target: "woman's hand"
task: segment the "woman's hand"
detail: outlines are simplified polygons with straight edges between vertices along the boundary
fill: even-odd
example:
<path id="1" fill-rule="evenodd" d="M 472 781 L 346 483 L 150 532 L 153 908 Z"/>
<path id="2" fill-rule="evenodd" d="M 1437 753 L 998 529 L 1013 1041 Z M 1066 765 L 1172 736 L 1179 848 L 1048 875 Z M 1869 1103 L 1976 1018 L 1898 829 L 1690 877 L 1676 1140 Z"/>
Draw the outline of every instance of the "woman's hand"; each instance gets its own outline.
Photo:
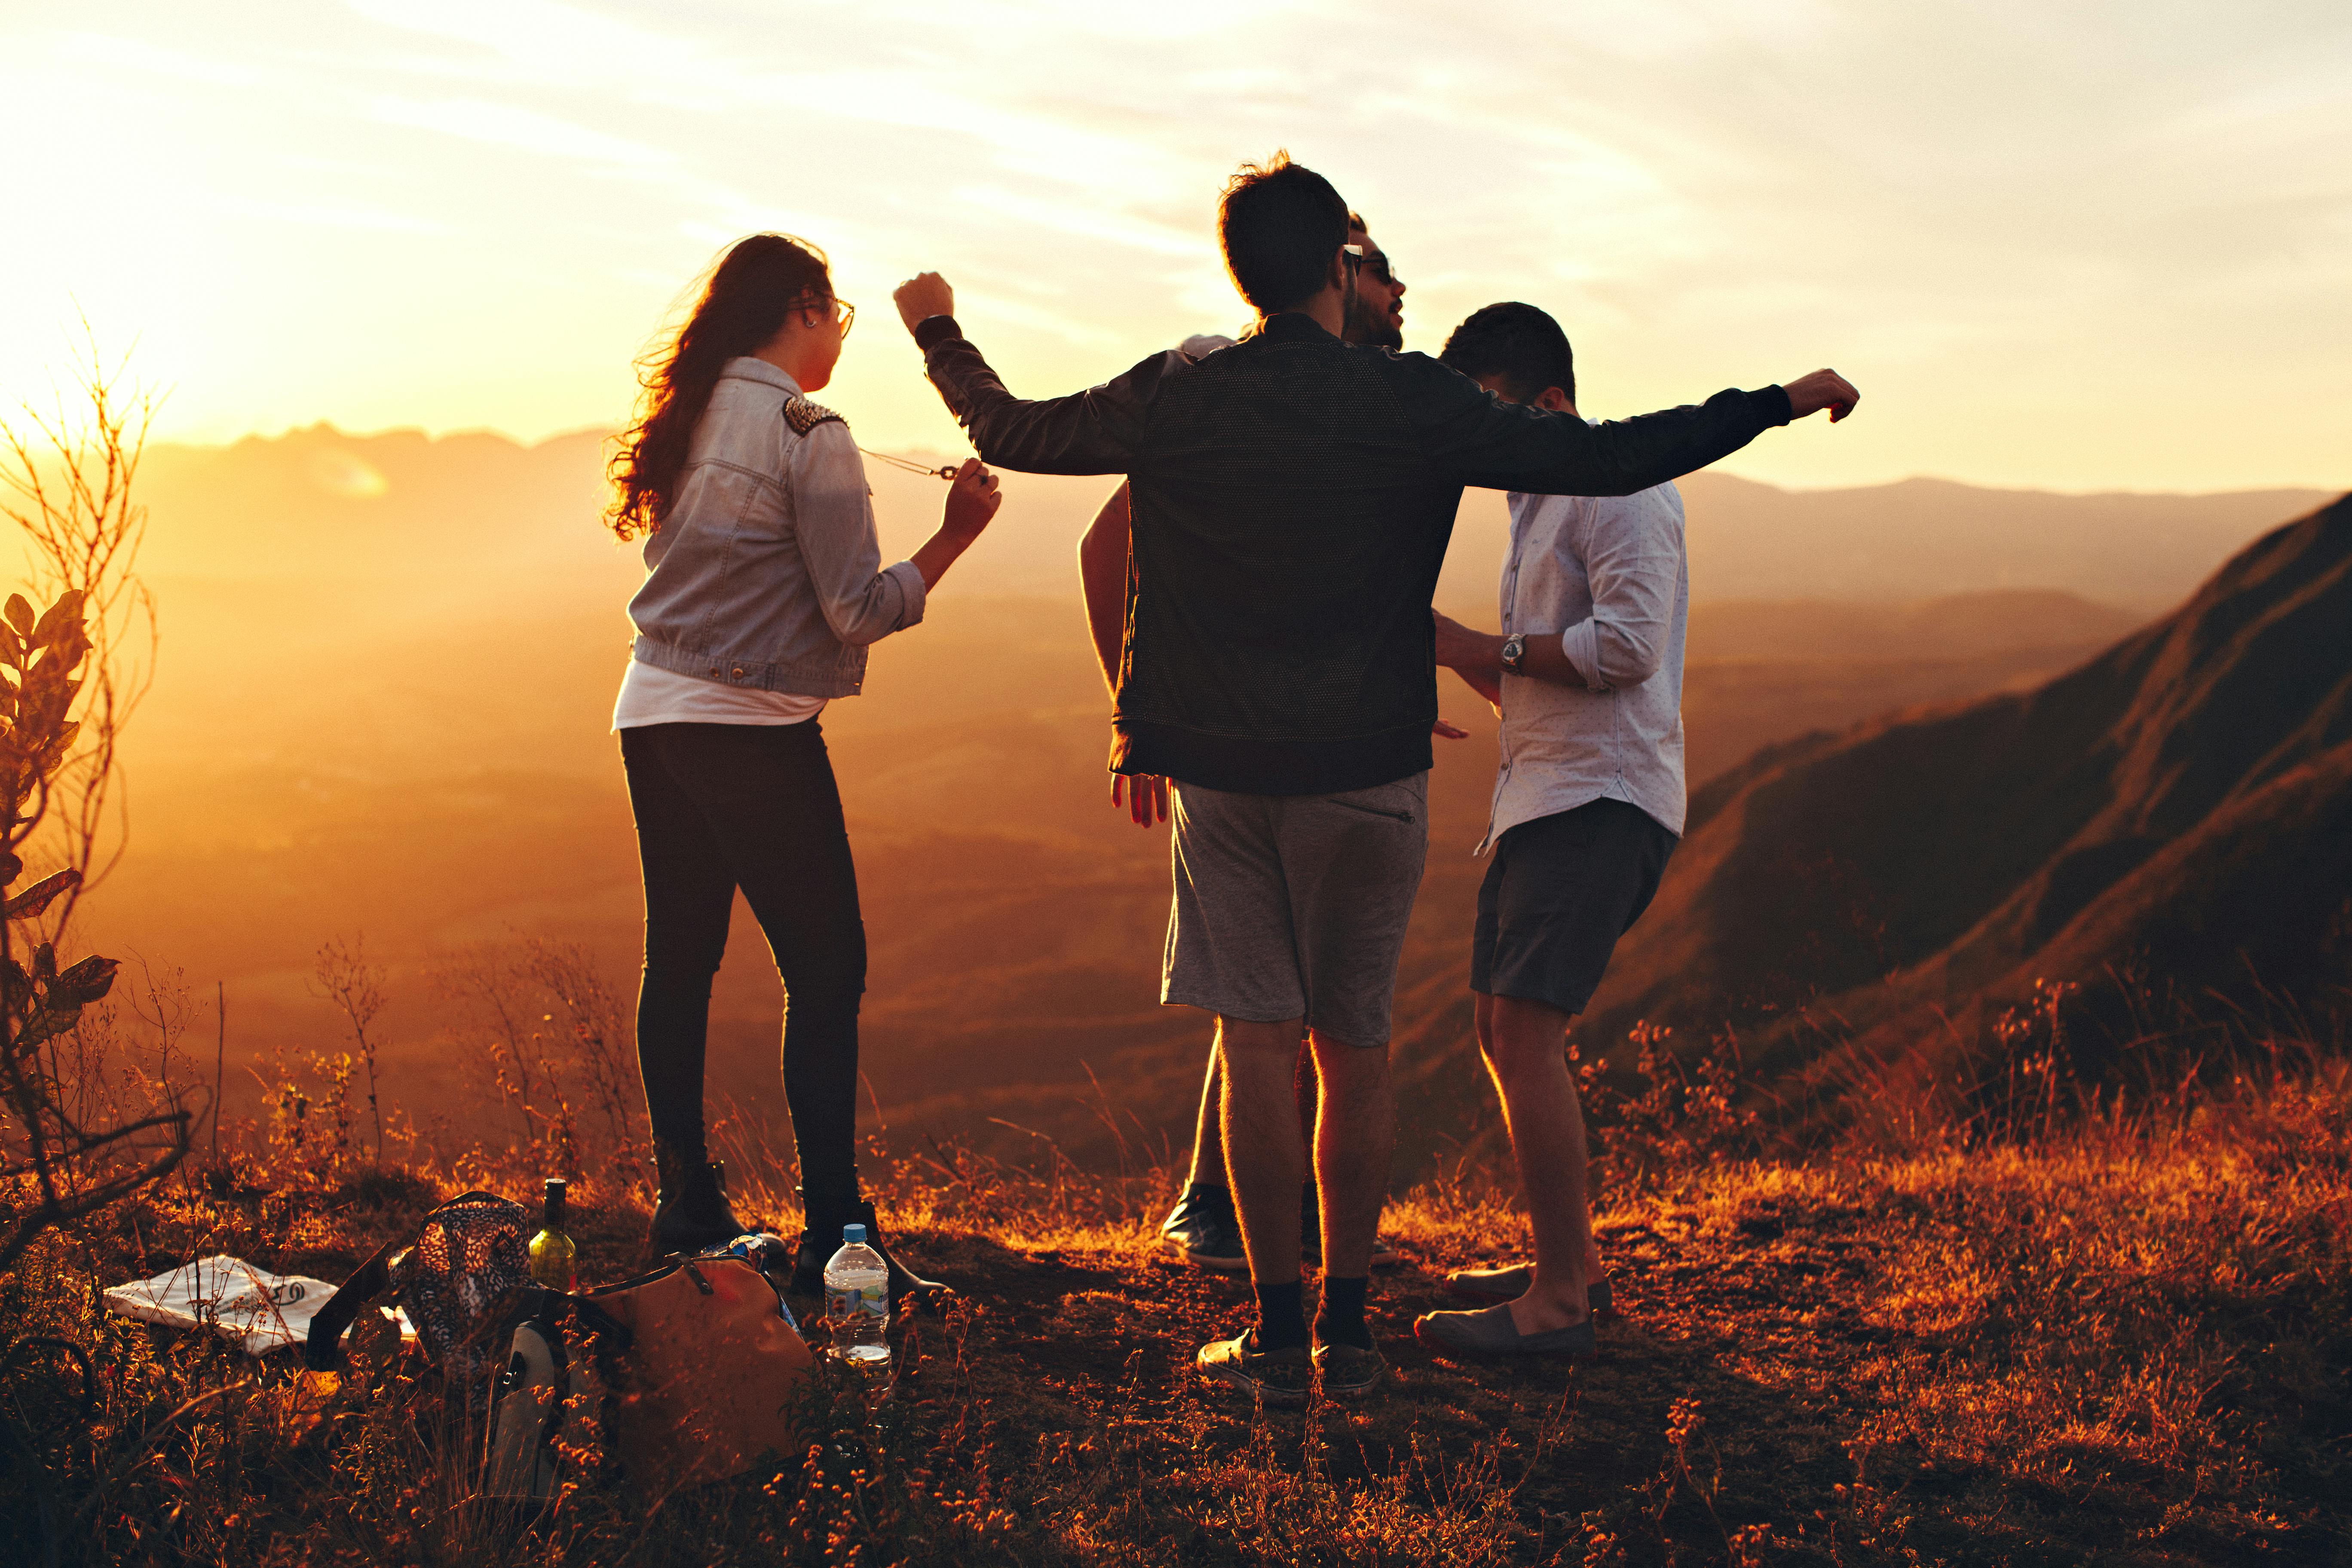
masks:
<path id="1" fill-rule="evenodd" d="M 968 459 L 959 468 L 945 503 L 942 530 L 962 540 L 967 544 L 977 539 L 998 510 L 1002 499 L 998 478 L 977 458 Z"/>
<path id="2" fill-rule="evenodd" d="M 979 538 L 999 508 L 1002 500 L 997 478 L 976 458 L 967 460 L 958 468 L 947 499 L 940 527 L 909 559 L 924 580 L 927 591 L 935 588 L 950 564 Z"/>
<path id="3" fill-rule="evenodd" d="M 934 316 L 952 316 L 954 311 L 953 290 L 945 279 L 936 272 L 925 272 L 899 284 L 893 296 L 903 322 L 910 333 L 925 320 Z"/>

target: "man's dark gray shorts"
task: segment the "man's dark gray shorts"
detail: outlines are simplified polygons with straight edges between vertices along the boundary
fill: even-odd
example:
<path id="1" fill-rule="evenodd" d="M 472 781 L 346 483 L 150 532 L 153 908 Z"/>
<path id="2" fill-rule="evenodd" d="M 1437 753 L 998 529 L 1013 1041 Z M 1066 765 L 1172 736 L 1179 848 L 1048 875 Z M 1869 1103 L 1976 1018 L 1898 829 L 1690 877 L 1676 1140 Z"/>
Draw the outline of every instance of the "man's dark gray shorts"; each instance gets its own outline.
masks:
<path id="1" fill-rule="evenodd" d="M 1359 1048 L 1387 1045 L 1399 957 L 1427 855 L 1427 773 L 1422 773 L 1391 784 L 1321 795 L 1264 795 L 1217 791 L 1181 783 L 1172 788 L 1174 897 L 1164 957 L 1162 1003 L 1197 1006 L 1226 1017 L 1256 1022 L 1298 1020 L 1328 1038 Z"/>
<path id="2" fill-rule="evenodd" d="M 1640 808 L 1621 801 L 1605 799 L 1514 826 L 1498 839 L 1478 896 L 1470 980 L 1474 992 L 1539 1001 L 1573 1015 L 1583 1011 L 1602 978 L 1616 942 L 1649 905 L 1678 838 Z"/>

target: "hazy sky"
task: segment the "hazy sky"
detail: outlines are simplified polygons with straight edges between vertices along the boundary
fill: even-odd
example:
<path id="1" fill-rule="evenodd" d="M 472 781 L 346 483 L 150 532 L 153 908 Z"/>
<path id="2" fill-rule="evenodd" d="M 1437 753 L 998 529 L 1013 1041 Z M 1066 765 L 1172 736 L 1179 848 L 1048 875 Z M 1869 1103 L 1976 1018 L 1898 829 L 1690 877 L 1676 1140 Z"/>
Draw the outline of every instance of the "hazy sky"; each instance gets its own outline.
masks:
<path id="1" fill-rule="evenodd" d="M 1854 484 L 1918 473 L 2068 489 L 2352 485 L 2352 5 L 1884 1 L 1348 4 L 565 4 L 479 0 L 75 5 L 0 0 L 0 140 L 13 151 L 9 235 L 0 246 L 0 397 L 20 401 L 67 353 L 75 309 L 170 392 L 164 434 L 209 440 L 327 419 L 348 429 L 494 427 L 524 437 L 620 421 L 635 395 L 630 363 L 718 247 L 776 226 L 824 244 L 860 318 L 829 402 L 869 445 L 961 446 L 888 303 L 897 279 L 935 266 L 958 285 L 964 323 L 1021 394 L 1073 391 L 1194 330 L 1233 329 L 1244 313 L 1214 254 L 1213 199 L 1234 163 L 1286 145 L 1362 209 L 1408 282 L 1408 346 L 1432 351 L 1471 308 L 1515 297 L 1551 309 L 1576 341 L 1587 412 L 1620 415 L 1833 363 L 1864 390 L 1857 418 L 1770 436 L 1727 466 L 1779 483 Z"/>

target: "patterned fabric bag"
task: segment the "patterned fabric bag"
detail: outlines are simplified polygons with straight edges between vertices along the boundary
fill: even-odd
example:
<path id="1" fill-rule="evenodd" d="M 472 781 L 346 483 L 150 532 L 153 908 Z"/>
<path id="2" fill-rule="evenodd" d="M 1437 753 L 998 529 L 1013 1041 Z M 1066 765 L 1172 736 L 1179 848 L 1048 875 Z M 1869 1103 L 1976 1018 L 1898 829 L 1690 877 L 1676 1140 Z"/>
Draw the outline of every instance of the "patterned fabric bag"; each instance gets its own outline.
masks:
<path id="1" fill-rule="evenodd" d="M 340 1341 L 361 1309 L 388 1290 L 395 1293 L 425 1349 L 447 1377 L 465 1387 L 467 1408 L 479 1409 L 487 1399 L 490 1372 L 504 1364 L 507 1349 L 505 1329 L 533 1284 L 528 1272 L 529 1215 L 520 1204 L 478 1190 L 452 1198 L 425 1215 L 410 1245 L 387 1244 L 348 1279 L 314 1319 L 305 1343 L 305 1363 L 316 1371 L 339 1371 L 347 1363 Z"/>

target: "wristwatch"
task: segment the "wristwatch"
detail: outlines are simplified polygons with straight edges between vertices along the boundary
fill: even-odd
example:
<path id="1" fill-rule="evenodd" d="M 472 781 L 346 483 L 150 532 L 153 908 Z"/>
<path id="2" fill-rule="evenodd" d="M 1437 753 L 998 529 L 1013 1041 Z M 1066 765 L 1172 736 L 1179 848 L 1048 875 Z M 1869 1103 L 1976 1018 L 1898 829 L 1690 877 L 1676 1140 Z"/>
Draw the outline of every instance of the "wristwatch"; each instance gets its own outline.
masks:
<path id="1" fill-rule="evenodd" d="M 1525 651 L 1525 637 L 1519 634 L 1514 634 L 1506 637 L 1501 647 L 1499 657 L 1501 667 L 1505 671 L 1517 675 L 1521 673 L 1521 665 Z"/>

